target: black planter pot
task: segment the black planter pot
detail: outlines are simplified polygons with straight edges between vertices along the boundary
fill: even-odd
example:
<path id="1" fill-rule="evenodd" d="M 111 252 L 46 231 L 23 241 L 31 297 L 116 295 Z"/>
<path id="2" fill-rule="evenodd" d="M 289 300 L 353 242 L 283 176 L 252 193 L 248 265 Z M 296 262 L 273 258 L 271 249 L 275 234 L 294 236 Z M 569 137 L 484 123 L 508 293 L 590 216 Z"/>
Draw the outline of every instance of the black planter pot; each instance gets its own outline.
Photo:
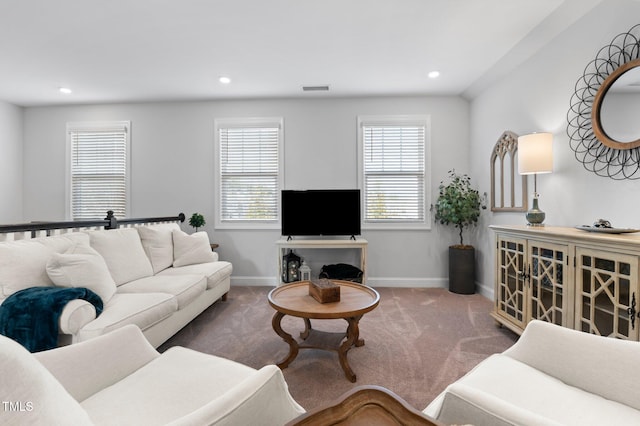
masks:
<path id="1" fill-rule="evenodd" d="M 459 294 L 471 294 L 475 293 L 475 249 L 471 246 L 449 246 L 449 291 Z"/>

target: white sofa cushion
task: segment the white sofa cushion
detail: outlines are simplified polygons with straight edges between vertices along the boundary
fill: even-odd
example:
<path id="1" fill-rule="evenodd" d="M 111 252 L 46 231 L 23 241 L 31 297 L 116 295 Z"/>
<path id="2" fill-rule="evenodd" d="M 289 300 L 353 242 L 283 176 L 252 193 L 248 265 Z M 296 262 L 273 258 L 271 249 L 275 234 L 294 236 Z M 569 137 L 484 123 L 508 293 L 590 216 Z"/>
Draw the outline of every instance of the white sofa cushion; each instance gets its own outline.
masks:
<path id="1" fill-rule="evenodd" d="M 104 260 L 98 252 L 89 246 L 80 245 L 76 244 L 68 249 L 65 253 L 54 253 L 47 263 L 46 268 L 48 276 L 56 286 L 63 287 L 84 287 L 89 289 L 96 293 L 102 299 L 103 303 L 107 303 L 116 292 L 116 286 Z"/>
<path id="2" fill-rule="evenodd" d="M 178 303 L 175 297 L 166 293 L 150 293 L 138 294 L 132 293 L 122 294 L 117 292 L 105 306 L 102 314 L 82 328 L 77 335 L 77 340 L 81 341 L 104 334 L 110 331 L 128 324 L 135 324 L 143 331 L 173 314 L 178 308 Z"/>
<path id="3" fill-rule="evenodd" d="M 54 252 L 61 253 L 65 251 L 73 245 L 78 244 L 88 246 L 90 243 L 89 235 L 84 232 L 71 232 L 64 234 L 56 235 L 48 237 L 39 237 L 30 241 L 38 242 L 52 249 Z"/>
<path id="4" fill-rule="evenodd" d="M 167 424 L 197 410 L 211 401 L 223 395 L 237 383 L 254 375 L 256 370 L 236 362 L 180 347 L 173 347 L 154 360 L 114 385 L 110 386 L 81 402 L 82 406 L 96 424 Z"/>
<path id="5" fill-rule="evenodd" d="M 179 267 L 168 268 L 160 272 L 157 276 L 178 276 L 184 274 L 197 274 L 207 276 L 207 290 L 215 287 L 225 280 L 229 278 L 233 270 L 232 264 L 225 261 L 216 261 L 214 262 L 196 264 Z"/>
<path id="6" fill-rule="evenodd" d="M 52 286 L 53 284 L 46 271 L 46 264 L 53 253 L 62 253 L 73 245 L 78 243 L 88 245 L 89 241 L 88 236 L 83 233 L 69 233 L 63 235 L 25 240 L 0 242 L 0 299 L 3 299 L 17 291 L 36 286 Z"/>
<path id="7" fill-rule="evenodd" d="M 640 376 L 637 372 L 637 365 L 640 354 L 640 346 L 637 342 L 613 338 L 607 338 L 584 332 L 554 325 L 543 321 L 535 320 L 528 324 L 518 344 L 506 350 L 504 354 L 528 365 L 546 374 L 559 379 L 565 383 L 599 395 L 607 399 L 620 402 L 640 411 Z"/>
<path id="8" fill-rule="evenodd" d="M 146 277 L 153 275 L 153 269 L 151 263 L 144 250 L 137 230 L 133 228 L 125 228 L 121 229 L 94 231 L 89 233 L 91 247 L 101 254 L 104 259 L 115 282 L 118 286 L 133 280 Z"/>
<path id="9" fill-rule="evenodd" d="M 151 262 L 153 269 L 153 273 L 155 274 L 173 265 L 173 245 L 172 230 L 180 230 L 178 224 L 174 223 L 169 224 L 165 224 L 142 226 L 136 228 L 139 234 L 144 250 Z"/>
<path id="10" fill-rule="evenodd" d="M 211 248 L 207 232 L 197 232 L 190 235 L 180 230 L 173 230 L 172 234 L 174 247 L 174 255 L 173 266 L 177 267 L 194 264 L 214 262 L 216 258 Z"/>
<path id="11" fill-rule="evenodd" d="M 640 411 L 614 401 L 609 400 L 562 382 L 506 355 L 496 354 L 488 358 L 445 391 L 443 409 L 437 418 L 445 423 L 466 421 L 459 414 L 466 412 L 472 413 L 476 412 L 496 417 L 486 424 L 496 424 L 498 418 L 503 424 L 538 425 L 545 418 L 544 424 L 640 424 Z M 536 416 L 521 416 L 522 412 L 536 413 Z M 478 421 L 479 416 L 475 416 L 474 423 Z M 470 389 L 474 392 L 465 392 Z"/>
<path id="12" fill-rule="evenodd" d="M 118 292 L 122 294 L 131 293 L 167 293 L 175 296 L 178 303 L 178 310 L 189 304 L 203 293 L 206 289 L 207 281 L 204 275 L 183 274 L 175 276 L 163 276 L 157 275 L 136 280 L 125 284 L 119 287 Z"/>
<path id="13" fill-rule="evenodd" d="M 0 386 L 0 399 L 4 405 L 0 408 L 0 423 L 10 425 L 40 424 L 55 425 L 87 425 L 92 424 L 90 418 L 82 407 L 65 389 L 44 366 L 37 361 L 26 349 L 16 342 L 4 336 L 0 336 L 0 351 L 2 358 L 0 365 L 0 377 L 2 377 L 2 386 Z M 14 404 L 12 408 L 5 404 Z"/>
<path id="14" fill-rule="evenodd" d="M 430 417 L 439 419 L 447 424 L 472 424 L 476 426 L 560 426 L 562 425 L 537 413 L 532 412 L 503 400 L 493 395 L 457 382 L 450 385 L 438 398 L 442 398 L 437 405 L 437 409 L 430 409 L 432 403 L 423 412 Z"/>

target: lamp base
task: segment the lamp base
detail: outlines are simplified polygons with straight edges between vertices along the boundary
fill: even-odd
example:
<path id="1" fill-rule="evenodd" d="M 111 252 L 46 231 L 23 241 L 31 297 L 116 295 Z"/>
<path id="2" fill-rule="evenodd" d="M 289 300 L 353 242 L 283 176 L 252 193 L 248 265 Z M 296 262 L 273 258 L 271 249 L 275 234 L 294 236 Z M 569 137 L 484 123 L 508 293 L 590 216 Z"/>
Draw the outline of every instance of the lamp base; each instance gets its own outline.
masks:
<path id="1" fill-rule="evenodd" d="M 528 210 L 525 216 L 529 226 L 544 226 L 543 222 L 546 216 L 545 212 L 540 210 L 538 204 L 538 198 L 534 196 L 533 200 L 533 204 L 532 208 Z"/>

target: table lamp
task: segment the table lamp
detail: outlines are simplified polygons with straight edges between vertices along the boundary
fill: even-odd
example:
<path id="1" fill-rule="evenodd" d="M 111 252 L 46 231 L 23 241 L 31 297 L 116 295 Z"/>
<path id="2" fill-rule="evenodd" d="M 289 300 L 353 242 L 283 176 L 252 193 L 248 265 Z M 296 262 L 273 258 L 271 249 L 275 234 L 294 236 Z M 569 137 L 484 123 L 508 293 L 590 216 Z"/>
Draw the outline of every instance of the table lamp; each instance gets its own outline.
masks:
<path id="1" fill-rule="evenodd" d="M 545 213 L 539 209 L 537 186 L 537 174 L 548 173 L 552 173 L 553 163 L 553 152 L 552 148 L 553 136 L 551 133 L 534 133 L 518 137 L 518 146 L 517 150 L 518 160 L 518 170 L 521 175 L 534 174 L 534 195 L 532 208 L 527 211 L 526 217 L 529 226 L 541 226 L 545 218 Z"/>

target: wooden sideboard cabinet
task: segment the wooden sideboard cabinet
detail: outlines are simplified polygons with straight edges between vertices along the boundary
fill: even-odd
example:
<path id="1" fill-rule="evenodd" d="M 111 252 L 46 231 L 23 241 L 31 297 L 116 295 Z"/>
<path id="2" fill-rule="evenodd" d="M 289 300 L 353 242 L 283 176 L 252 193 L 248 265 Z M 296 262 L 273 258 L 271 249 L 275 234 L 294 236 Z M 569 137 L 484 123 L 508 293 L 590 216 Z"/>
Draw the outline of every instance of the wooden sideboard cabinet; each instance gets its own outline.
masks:
<path id="1" fill-rule="evenodd" d="M 572 228 L 547 226 L 539 227 L 491 225 L 496 237 L 495 267 L 494 310 L 491 315 L 500 324 L 518 333 L 522 332 L 530 320 L 537 319 L 594 334 L 632 340 L 639 340 L 640 319 L 637 303 L 640 292 L 639 283 L 640 233 L 624 234 L 612 234 L 589 232 Z"/>

